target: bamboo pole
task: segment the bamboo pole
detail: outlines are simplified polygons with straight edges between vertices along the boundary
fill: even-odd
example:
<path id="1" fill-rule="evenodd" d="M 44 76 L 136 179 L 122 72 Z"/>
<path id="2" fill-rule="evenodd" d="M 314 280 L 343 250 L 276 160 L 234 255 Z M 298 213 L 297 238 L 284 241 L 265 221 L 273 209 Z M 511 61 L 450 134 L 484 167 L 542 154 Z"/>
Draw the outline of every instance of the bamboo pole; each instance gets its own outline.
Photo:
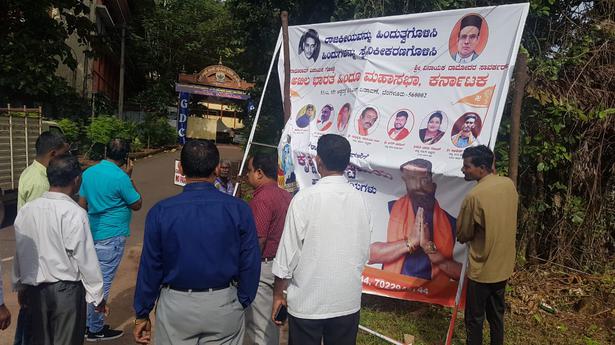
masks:
<path id="1" fill-rule="evenodd" d="M 281 11 L 281 18 L 283 38 L 284 67 L 284 126 L 290 117 L 291 111 L 290 88 L 290 58 L 289 45 L 288 22 L 288 11 Z"/>

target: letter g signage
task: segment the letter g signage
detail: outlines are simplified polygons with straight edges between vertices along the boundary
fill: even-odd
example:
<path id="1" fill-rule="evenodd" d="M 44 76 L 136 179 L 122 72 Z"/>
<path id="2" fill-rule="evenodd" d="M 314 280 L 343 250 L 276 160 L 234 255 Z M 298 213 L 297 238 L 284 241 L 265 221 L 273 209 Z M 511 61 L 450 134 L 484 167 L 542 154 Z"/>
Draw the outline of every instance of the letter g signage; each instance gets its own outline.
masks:
<path id="1" fill-rule="evenodd" d="M 188 106 L 190 94 L 185 92 L 180 92 L 179 97 L 179 108 L 177 126 L 178 139 L 179 143 L 183 145 L 186 141 L 186 137 L 185 135 L 187 127 L 187 116 L 189 112 Z"/>

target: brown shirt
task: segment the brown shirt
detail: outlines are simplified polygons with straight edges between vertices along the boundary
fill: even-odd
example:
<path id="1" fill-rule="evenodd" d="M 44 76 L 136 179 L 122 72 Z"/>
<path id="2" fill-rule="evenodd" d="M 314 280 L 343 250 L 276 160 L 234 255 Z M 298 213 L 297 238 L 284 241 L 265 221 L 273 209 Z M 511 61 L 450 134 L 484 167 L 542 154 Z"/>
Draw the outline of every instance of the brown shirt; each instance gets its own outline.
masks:
<path id="1" fill-rule="evenodd" d="M 518 195 L 514 185 L 509 178 L 495 175 L 488 175 L 480 180 L 476 186 L 468 193 L 463 202 L 457 220 L 457 240 L 462 243 L 469 242 L 469 263 L 467 275 L 469 279 L 483 283 L 493 283 L 507 280 L 512 274 L 515 263 L 515 242 L 517 222 Z"/>

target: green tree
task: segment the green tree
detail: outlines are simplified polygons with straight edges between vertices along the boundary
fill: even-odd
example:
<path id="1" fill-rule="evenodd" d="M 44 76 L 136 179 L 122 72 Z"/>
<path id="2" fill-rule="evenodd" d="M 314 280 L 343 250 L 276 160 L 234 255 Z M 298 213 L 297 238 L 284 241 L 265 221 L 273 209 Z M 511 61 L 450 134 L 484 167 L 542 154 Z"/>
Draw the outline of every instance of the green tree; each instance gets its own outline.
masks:
<path id="1" fill-rule="evenodd" d="M 142 123 L 138 127 L 140 140 L 139 141 L 145 144 L 149 147 L 152 146 L 159 147 L 173 144 L 176 142 L 177 138 L 176 130 L 170 126 L 166 118 L 166 117 L 157 116 L 150 116 Z"/>
<path id="2" fill-rule="evenodd" d="M 237 49 L 230 37 L 232 23 L 222 1 L 210 0 L 169 0 L 154 3 L 143 1 L 136 7 L 135 19 L 131 27 L 131 36 L 129 41 L 128 58 L 131 64 L 142 77 L 142 86 L 134 98 L 144 109 L 165 114 L 168 105 L 176 104 L 177 95 L 174 89 L 179 72 L 194 73 L 209 65 L 217 63 L 219 59 L 231 63 L 231 57 L 235 55 Z"/>
<path id="3" fill-rule="evenodd" d="M 70 48 L 65 41 L 72 34 L 78 35 L 80 43 L 85 45 L 98 42 L 91 34 L 95 28 L 88 17 L 89 9 L 82 0 L 8 0 L 0 4 L 0 55 L 0 103 L 49 104 L 56 113 L 81 109 L 85 106 L 83 102 L 63 79 L 55 75 L 58 64 L 62 63 L 74 69 L 77 63 Z"/>
<path id="4" fill-rule="evenodd" d="M 531 0 L 529 14 L 521 44 L 529 58 L 530 82 L 524 95 L 519 186 L 521 197 L 519 228 L 521 255 L 535 256 L 587 269 L 609 269 L 615 250 L 615 123 L 615 80 L 612 76 L 615 47 L 615 8 L 610 0 L 580 1 Z M 303 1 L 269 1 L 264 3 L 241 0 L 228 0 L 225 4 L 233 16 L 235 37 L 245 49 L 236 57 L 241 65 L 240 71 L 255 78 L 261 91 L 280 25 L 279 14 L 281 10 L 289 10 L 291 25 L 435 11 L 470 7 L 502 5 L 510 1 L 475 1 L 443 0 L 429 1 L 387 0 L 379 1 L 345 0 L 311 2 Z M 257 134 L 257 141 L 277 143 L 282 125 L 282 108 L 278 82 L 273 80 L 265 100 Z M 496 150 L 499 169 L 505 173 L 508 164 L 510 109 L 510 104 L 505 109 Z"/>

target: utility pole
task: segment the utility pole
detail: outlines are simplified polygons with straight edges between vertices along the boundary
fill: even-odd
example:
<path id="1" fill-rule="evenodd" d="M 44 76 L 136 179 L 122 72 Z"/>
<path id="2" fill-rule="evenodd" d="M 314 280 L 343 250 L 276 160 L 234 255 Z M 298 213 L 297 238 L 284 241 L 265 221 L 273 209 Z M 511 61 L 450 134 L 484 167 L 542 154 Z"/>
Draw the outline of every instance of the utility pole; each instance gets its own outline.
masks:
<path id="1" fill-rule="evenodd" d="M 86 55 L 84 63 L 84 90 L 89 98 L 90 102 L 91 116 L 92 121 L 95 116 L 95 96 L 93 86 L 93 80 L 94 58 L 90 56 Z M 96 3 L 91 1 L 90 5 L 90 9 L 89 18 L 92 23 L 96 23 Z M 91 31 L 91 35 L 97 35 L 96 31 Z M 88 51 L 93 48 L 89 45 Z M 85 54 L 89 54 L 89 52 Z"/>
<path id="2" fill-rule="evenodd" d="M 125 21 L 122 25 L 121 38 L 121 45 L 120 68 L 119 84 L 118 107 L 118 117 L 123 120 L 124 118 L 124 85 L 125 63 L 125 43 L 126 25 Z"/>

